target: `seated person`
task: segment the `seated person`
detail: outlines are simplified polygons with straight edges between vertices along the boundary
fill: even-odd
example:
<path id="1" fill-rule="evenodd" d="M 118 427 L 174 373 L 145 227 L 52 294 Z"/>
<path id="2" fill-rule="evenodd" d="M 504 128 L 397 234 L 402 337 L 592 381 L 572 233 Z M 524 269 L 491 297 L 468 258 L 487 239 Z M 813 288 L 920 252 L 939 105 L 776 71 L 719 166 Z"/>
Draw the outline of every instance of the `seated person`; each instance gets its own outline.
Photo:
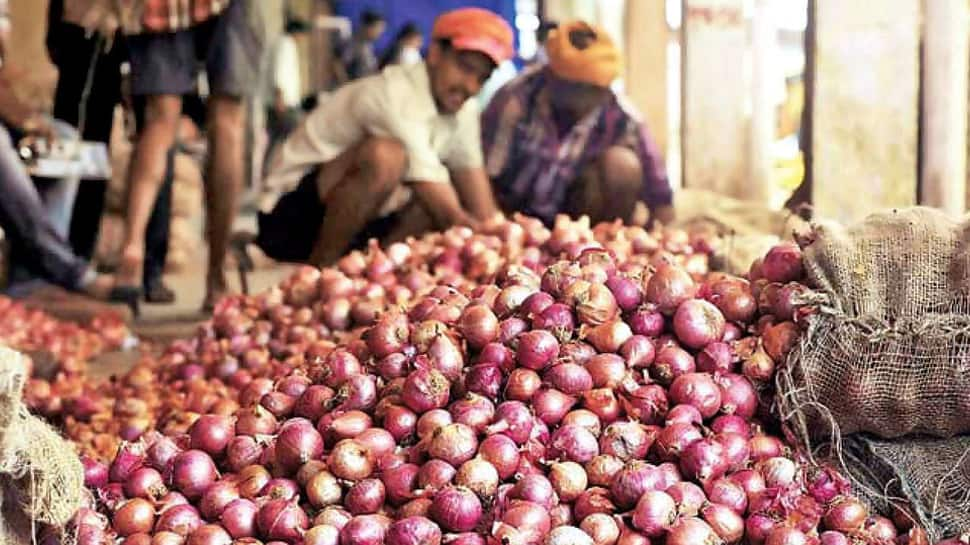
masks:
<path id="1" fill-rule="evenodd" d="M 483 139 L 486 168 L 498 200 L 504 211 L 516 211 L 535 216 L 550 224 L 557 214 L 588 215 L 595 223 L 618 218 L 632 223 L 637 202 L 642 200 L 650 210 L 652 218 L 665 223 L 672 220 L 671 192 L 662 159 L 644 124 L 623 97 L 614 92 L 610 86 L 620 73 L 621 55 L 604 30 L 581 22 L 572 22 L 551 31 L 546 46 L 549 64 L 531 66 L 497 92 L 482 116 Z"/>
<path id="2" fill-rule="evenodd" d="M 265 186 L 285 191 L 281 198 L 271 194 L 262 204 L 256 242 L 272 259 L 324 265 L 333 262 L 352 248 L 361 246 L 369 239 L 396 240 L 434 228 L 458 224 L 476 227 L 499 212 L 483 168 L 478 113 L 473 98 L 498 64 L 513 56 L 513 32 L 507 23 L 497 15 L 484 9 L 466 8 L 444 13 L 435 22 L 427 61 L 405 66 L 390 66 L 381 73 L 345 85 L 318 106 L 287 139 L 273 158 Z"/>

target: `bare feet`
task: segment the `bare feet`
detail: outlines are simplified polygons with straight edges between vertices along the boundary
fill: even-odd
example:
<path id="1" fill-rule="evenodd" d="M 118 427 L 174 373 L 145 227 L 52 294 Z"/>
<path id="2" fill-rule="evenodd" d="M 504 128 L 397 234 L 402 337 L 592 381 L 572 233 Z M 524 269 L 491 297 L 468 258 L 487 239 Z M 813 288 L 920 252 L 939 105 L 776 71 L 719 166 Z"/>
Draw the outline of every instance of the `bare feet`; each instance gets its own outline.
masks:
<path id="1" fill-rule="evenodd" d="M 141 286 L 143 278 L 144 255 L 144 251 L 130 246 L 123 249 L 119 260 L 119 264 L 116 276 L 115 283 L 120 286 Z"/>
<path id="2" fill-rule="evenodd" d="M 206 286 L 206 294 L 202 306 L 202 311 L 206 313 L 211 313 L 220 299 L 225 296 L 228 292 L 226 277 L 224 271 L 219 271 L 215 273 L 210 272 L 207 277 Z"/>

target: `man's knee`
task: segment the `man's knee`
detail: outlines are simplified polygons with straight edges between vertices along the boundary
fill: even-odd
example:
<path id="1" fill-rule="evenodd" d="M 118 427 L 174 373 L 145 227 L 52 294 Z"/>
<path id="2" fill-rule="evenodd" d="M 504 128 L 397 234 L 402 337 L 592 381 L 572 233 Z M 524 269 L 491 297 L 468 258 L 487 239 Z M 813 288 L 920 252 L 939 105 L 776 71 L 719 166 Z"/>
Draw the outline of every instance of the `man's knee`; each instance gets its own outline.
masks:
<path id="1" fill-rule="evenodd" d="M 358 166 L 365 181 L 372 186 L 373 191 L 387 191 L 399 184 L 404 176 L 406 165 L 406 153 L 403 145 L 397 139 L 381 137 L 370 137 L 359 145 L 358 152 Z"/>
<path id="2" fill-rule="evenodd" d="M 634 151 L 628 148 L 619 146 L 613 146 L 606 149 L 599 160 L 600 170 L 603 182 L 613 191 L 638 191 L 642 183 L 643 169 L 638 156 Z"/>

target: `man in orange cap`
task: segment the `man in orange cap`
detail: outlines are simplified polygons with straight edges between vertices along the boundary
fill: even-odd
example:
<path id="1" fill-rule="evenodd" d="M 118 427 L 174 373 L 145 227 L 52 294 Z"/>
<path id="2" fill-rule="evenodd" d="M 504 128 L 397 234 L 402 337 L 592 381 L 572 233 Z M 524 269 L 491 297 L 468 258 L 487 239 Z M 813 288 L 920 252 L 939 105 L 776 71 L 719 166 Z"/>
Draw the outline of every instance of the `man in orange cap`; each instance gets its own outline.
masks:
<path id="1" fill-rule="evenodd" d="M 546 45 L 548 64 L 529 67 L 495 95 L 483 115 L 483 139 L 486 167 L 500 204 L 507 211 L 521 211 L 551 224 L 557 214 L 588 215 L 594 221 L 606 221 L 618 218 L 633 222 L 638 201 L 649 207 L 651 218 L 665 223 L 672 219 L 671 192 L 662 160 L 645 126 L 631 107 L 610 88 L 621 71 L 621 55 L 604 30 L 580 21 L 563 24 L 551 32 Z"/>
<path id="2" fill-rule="evenodd" d="M 257 243 L 269 256 L 279 260 L 327 264 L 371 238 L 394 240 L 435 227 L 461 224 L 476 227 L 499 212 L 483 167 L 479 119 L 474 97 L 497 65 L 513 55 L 512 28 L 499 16 L 485 9 L 467 8 L 444 13 L 435 21 L 427 61 L 406 66 L 392 65 L 380 73 L 345 85 L 317 107 L 279 149 L 271 163 L 265 186 L 277 190 L 262 202 Z"/>

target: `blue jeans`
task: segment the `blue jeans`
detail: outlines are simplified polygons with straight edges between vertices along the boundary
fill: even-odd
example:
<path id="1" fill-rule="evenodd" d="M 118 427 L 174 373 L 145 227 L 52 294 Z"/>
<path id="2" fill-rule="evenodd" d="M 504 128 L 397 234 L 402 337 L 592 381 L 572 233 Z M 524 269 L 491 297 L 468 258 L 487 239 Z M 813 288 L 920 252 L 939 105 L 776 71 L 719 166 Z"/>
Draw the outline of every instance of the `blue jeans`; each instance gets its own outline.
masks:
<path id="1" fill-rule="evenodd" d="M 74 254 L 63 230 L 59 230 L 52 221 L 37 189 L 21 161 L 7 128 L 0 124 L 0 225 L 4 230 L 11 247 L 12 276 L 19 269 L 34 276 L 73 291 L 80 289 L 90 263 Z"/>

